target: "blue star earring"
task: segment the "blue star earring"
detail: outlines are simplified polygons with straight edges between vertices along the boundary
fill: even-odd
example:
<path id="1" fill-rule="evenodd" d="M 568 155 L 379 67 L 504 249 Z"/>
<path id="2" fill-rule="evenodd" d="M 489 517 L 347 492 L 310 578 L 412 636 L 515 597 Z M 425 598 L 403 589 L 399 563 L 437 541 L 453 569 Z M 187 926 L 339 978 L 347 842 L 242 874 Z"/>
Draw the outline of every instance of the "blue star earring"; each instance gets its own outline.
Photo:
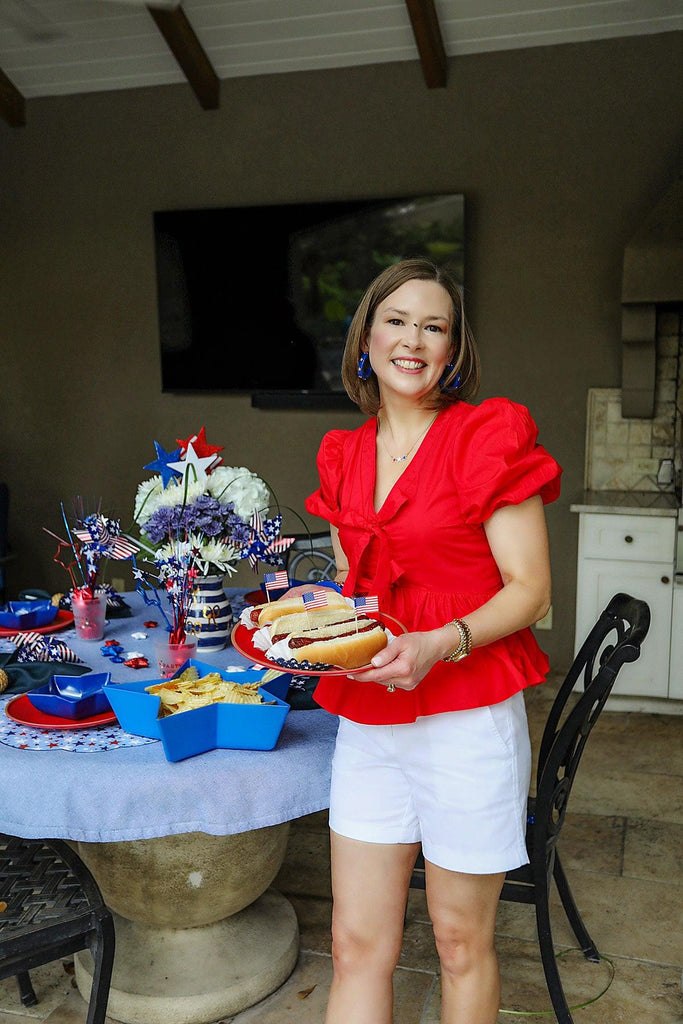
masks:
<path id="1" fill-rule="evenodd" d="M 361 356 L 358 362 L 357 373 L 358 378 L 364 381 L 368 380 L 373 371 L 372 367 L 369 361 L 369 353 L 364 352 Z"/>
<path id="2" fill-rule="evenodd" d="M 450 384 L 447 384 L 447 379 L 454 369 L 454 364 L 451 363 L 447 364 L 439 381 L 439 385 L 442 390 L 455 391 L 461 388 L 462 382 L 461 375 L 458 373 Z"/>

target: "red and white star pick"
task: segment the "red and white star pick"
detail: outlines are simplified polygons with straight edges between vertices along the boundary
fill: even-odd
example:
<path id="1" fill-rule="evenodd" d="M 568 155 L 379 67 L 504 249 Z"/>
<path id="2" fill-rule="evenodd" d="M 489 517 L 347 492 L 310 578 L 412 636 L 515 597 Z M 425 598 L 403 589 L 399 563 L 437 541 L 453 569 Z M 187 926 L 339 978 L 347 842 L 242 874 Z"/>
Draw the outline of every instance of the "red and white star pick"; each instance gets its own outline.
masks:
<path id="1" fill-rule="evenodd" d="M 182 476 L 184 482 L 192 483 L 206 480 L 215 459 L 213 454 L 203 457 L 198 456 L 194 447 L 194 443 L 190 440 L 185 456 L 184 460 L 167 464 L 173 469 L 177 470 Z"/>
<path id="2" fill-rule="evenodd" d="M 198 434 L 190 436 L 187 440 L 176 439 L 176 443 L 181 446 L 181 459 L 186 454 L 191 443 L 197 455 L 201 458 L 209 456 L 213 456 L 213 462 L 210 469 L 216 469 L 224 460 L 216 454 L 224 449 L 224 446 L 208 445 L 205 434 L 205 428 L 203 425 Z"/>

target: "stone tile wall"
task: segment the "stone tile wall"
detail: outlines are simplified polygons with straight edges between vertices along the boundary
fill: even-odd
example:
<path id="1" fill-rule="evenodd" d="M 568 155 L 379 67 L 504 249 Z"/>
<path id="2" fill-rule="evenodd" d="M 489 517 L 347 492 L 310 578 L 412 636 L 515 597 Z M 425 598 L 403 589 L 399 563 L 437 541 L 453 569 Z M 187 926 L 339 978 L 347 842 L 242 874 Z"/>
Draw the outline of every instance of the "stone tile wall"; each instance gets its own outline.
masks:
<path id="1" fill-rule="evenodd" d="M 655 416 L 651 419 L 624 419 L 621 414 L 621 388 L 591 388 L 588 395 L 585 487 L 589 490 L 677 492 L 680 498 L 683 453 L 682 434 L 683 412 L 683 311 L 661 311 L 657 319 Z M 662 466 L 663 460 L 669 460 L 670 464 Z"/>

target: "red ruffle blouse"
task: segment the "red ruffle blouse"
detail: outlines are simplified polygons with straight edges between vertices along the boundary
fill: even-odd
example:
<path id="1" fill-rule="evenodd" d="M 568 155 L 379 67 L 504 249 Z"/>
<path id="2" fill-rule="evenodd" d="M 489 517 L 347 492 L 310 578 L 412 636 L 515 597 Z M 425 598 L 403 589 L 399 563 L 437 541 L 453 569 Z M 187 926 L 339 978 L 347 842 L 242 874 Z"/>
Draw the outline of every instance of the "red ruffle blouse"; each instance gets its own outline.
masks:
<path id="1" fill-rule="evenodd" d="M 476 406 L 461 402 L 442 409 L 407 467 L 377 513 L 374 508 L 377 421 L 373 418 L 355 431 L 333 430 L 324 436 L 317 459 L 321 487 L 305 501 L 307 510 L 336 526 L 350 569 L 343 593 L 350 595 L 378 594 L 380 610 L 397 618 L 411 631 L 428 631 L 476 609 L 502 588 L 502 580 L 481 525 L 498 509 L 539 494 L 546 503 L 558 498 L 561 468 L 537 441 L 538 430 L 526 407 L 496 397 Z M 414 690 L 388 693 L 385 687 L 341 677 L 321 677 L 314 698 L 330 712 L 364 724 L 395 724 L 413 721 L 419 716 L 483 706 L 500 702 L 525 687 L 544 681 L 549 662 L 528 628 L 475 650 L 459 663 L 438 662 Z"/>

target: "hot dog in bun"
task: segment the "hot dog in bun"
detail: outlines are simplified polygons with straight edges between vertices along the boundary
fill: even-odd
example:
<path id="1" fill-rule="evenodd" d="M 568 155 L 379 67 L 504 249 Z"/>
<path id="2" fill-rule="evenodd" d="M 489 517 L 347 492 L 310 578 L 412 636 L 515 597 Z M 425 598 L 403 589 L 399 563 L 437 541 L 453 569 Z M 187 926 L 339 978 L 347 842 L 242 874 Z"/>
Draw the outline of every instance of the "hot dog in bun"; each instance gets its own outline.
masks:
<path id="1" fill-rule="evenodd" d="M 250 609 L 248 617 L 251 628 L 260 627 L 273 622 L 281 616 L 304 612 L 305 606 L 302 596 L 283 598 L 277 601 L 254 606 Z M 326 609 L 344 609 L 348 610 L 349 606 L 346 600 L 336 592 L 331 589 L 326 596 L 327 600 Z M 322 609 L 315 609 L 305 614 L 309 614 Z"/>
<path id="2" fill-rule="evenodd" d="M 273 645 L 267 652 L 269 658 L 276 660 L 303 662 L 333 666 L 349 670 L 368 664 L 372 657 L 386 646 L 388 641 L 384 627 L 380 622 L 361 615 L 354 616 L 347 608 L 338 614 L 336 621 L 319 622 L 322 610 L 303 614 L 296 628 L 286 635 L 282 634 L 283 618 L 271 625 Z"/>

